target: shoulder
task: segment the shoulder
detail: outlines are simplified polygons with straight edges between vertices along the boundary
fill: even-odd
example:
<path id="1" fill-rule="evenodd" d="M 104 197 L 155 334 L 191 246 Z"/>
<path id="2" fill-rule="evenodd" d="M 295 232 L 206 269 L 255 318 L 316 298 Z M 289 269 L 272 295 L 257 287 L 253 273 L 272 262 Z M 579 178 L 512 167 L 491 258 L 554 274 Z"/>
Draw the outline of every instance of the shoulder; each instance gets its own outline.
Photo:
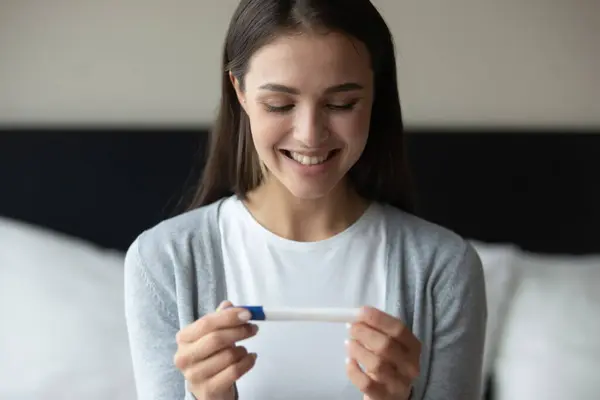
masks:
<path id="1" fill-rule="evenodd" d="M 401 248 L 403 252 L 411 253 L 416 256 L 424 257 L 428 259 L 433 258 L 441 260 L 445 259 L 448 261 L 457 257 L 461 257 L 466 253 L 470 253 L 473 249 L 470 243 L 464 238 L 455 232 L 447 228 L 429 221 L 410 213 L 401 210 L 392 206 L 382 205 L 383 214 L 385 219 L 388 235 L 391 245 Z"/>
<path id="2" fill-rule="evenodd" d="M 191 236 L 198 235 L 217 228 L 217 220 L 220 207 L 226 199 L 222 199 L 213 203 L 194 209 L 164 220 L 152 227 L 144 231 L 137 238 L 142 242 L 148 241 L 165 243 L 175 241 L 180 241 Z"/>
<path id="3" fill-rule="evenodd" d="M 391 206 L 383 205 L 386 222 L 389 242 L 395 252 L 413 272 L 426 279 L 432 287 L 440 289 L 447 284 L 454 285 L 461 281 L 483 284 L 483 270 L 481 261 L 471 242 L 452 230 Z"/>
<path id="4" fill-rule="evenodd" d="M 142 232 L 136 239 L 143 248 L 153 245 L 183 245 L 191 239 L 196 237 L 203 236 L 218 228 L 217 220 L 218 212 L 223 200 L 220 200 L 216 202 L 202 207 L 197 208 L 164 220 L 152 227 Z"/>
<path id="5" fill-rule="evenodd" d="M 218 213 L 223 200 L 213 203 L 164 220 L 140 233 L 133 241 L 126 253 L 126 266 L 143 268 L 154 274 L 172 276 L 174 268 L 190 268 L 198 258 L 210 257 L 214 248 L 213 239 L 218 236 Z"/>

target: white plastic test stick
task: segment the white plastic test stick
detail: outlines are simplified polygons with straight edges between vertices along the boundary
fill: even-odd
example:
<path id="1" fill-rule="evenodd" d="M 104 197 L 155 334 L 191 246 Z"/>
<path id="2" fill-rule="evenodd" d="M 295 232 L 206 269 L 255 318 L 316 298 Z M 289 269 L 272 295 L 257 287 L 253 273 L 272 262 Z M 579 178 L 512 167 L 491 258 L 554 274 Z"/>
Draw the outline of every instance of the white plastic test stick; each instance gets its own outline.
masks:
<path id="1" fill-rule="evenodd" d="M 277 321 L 309 321 L 332 322 L 350 323 L 355 321 L 359 314 L 360 308 L 274 308 L 258 306 L 238 306 L 249 310 L 252 315 L 252 320 Z"/>

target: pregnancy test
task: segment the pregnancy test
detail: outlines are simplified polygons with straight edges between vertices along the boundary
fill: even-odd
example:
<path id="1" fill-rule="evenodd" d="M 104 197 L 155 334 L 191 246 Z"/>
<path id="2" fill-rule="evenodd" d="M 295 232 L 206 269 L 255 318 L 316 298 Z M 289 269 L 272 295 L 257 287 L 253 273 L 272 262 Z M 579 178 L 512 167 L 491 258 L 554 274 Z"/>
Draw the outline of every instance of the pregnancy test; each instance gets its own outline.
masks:
<path id="1" fill-rule="evenodd" d="M 356 320 L 360 312 L 360 308 L 275 308 L 259 306 L 235 306 L 246 309 L 251 312 L 251 320 L 260 321 L 304 321 L 327 322 L 334 322 L 351 323 Z"/>

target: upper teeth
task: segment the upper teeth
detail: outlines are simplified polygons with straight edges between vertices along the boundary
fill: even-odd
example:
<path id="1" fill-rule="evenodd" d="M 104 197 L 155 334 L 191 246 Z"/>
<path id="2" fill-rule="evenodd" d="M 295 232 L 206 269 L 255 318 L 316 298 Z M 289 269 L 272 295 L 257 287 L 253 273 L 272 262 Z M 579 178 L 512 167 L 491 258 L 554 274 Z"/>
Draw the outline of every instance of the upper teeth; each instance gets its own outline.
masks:
<path id="1" fill-rule="evenodd" d="M 295 152 L 290 152 L 292 158 L 296 161 L 304 165 L 312 165 L 319 164 L 323 162 L 328 158 L 328 154 L 320 156 L 309 156 L 305 155 Z"/>

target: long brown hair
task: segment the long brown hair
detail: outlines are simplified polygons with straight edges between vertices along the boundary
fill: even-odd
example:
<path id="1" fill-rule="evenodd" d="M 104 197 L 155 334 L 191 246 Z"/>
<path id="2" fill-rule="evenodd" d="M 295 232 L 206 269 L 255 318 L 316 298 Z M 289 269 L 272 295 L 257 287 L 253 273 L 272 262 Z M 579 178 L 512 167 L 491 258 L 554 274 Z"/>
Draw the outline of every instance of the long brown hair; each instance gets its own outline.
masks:
<path id="1" fill-rule="evenodd" d="M 246 193 L 260 184 L 262 175 L 258 156 L 253 144 L 248 117 L 239 103 L 229 76 L 230 72 L 240 83 L 242 90 L 249 60 L 256 51 L 279 34 L 310 30 L 336 31 L 355 38 L 365 44 L 369 52 L 374 73 L 374 96 L 368 141 L 361 157 L 349 172 L 349 180 L 359 194 L 367 199 L 390 204 L 407 211 L 412 211 L 412 198 L 404 145 L 402 116 L 397 85 L 395 53 L 392 36 L 383 18 L 369 0 L 242 0 L 232 17 L 226 37 L 222 57 L 221 98 L 218 116 L 209 138 L 208 155 L 201 180 L 187 209 L 191 209 L 209 204 L 231 194 L 245 198 Z"/>

